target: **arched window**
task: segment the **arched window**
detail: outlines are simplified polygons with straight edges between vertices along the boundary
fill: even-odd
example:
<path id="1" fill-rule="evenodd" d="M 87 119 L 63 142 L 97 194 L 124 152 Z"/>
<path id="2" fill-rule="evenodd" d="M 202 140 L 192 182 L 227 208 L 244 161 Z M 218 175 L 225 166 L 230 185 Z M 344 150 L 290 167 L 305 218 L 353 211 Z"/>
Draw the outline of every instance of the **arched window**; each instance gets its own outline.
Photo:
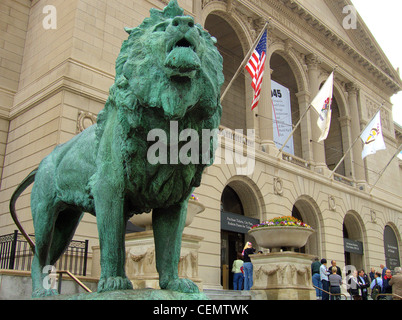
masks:
<path id="1" fill-rule="evenodd" d="M 209 32 L 213 36 L 218 40 L 217 47 L 220 53 L 223 57 L 223 70 L 225 81 L 221 91 L 224 92 L 224 91 L 234 75 L 244 58 L 244 55 L 241 43 L 234 30 L 227 21 L 215 14 L 210 14 L 205 21 L 205 27 Z M 226 127 L 232 129 L 247 129 L 246 122 L 246 97 L 245 76 L 242 72 L 236 79 L 232 85 L 222 104 L 223 109 L 222 114 L 221 124 Z"/>

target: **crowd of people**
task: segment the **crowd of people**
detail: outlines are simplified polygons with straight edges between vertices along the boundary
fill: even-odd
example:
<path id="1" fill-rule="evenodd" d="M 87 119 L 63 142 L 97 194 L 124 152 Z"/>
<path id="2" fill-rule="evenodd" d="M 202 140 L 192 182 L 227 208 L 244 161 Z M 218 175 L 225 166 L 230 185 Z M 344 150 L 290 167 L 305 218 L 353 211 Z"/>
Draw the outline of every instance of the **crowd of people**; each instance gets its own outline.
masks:
<path id="1" fill-rule="evenodd" d="M 312 278 L 313 284 L 316 288 L 316 296 L 318 300 L 337 300 L 341 299 L 341 286 L 346 285 L 347 291 L 353 300 L 367 300 L 370 298 L 374 300 L 380 299 L 389 300 L 399 300 L 402 295 L 402 269 L 398 267 L 394 269 L 395 274 L 393 276 L 390 269 L 381 264 L 380 266 L 381 272 L 375 270 L 375 268 L 371 268 L 370 274 L 366 274 L 364 270 L 353 270 L 350 274 L 346 275 L 346 280 L 343 280 L 341 268 L 337 266 L 335 260 L 331 260 L 331 265 L 327 268 L 327 260 L 315 258 L 311 266 Z"/>
<path id="2" fill-rule="evenodd" d="M 368 275 L 363 269 L 353 271 L 343 277 L 341 268 L 337 265 L 335 260 L 332 260 L 330 266 L 327 266 L 327 260 L 315 258 L 311 265 L 312 279 L 313 284 L 316 290 L 316 296 L 317 300 L 341 300 L 342 294 L 341 286 L 345 285 L 348 293 L 353 300 L 376 300 L 380 299 L 389 300 L 401 300 L 402 294 L 402 267 L 395 268 L 393 275 L 390 269 L 381 264 L 380 266 L 381 272 L 372 268 Z M 232 270 L 233 274 L 233 290 L 250 290 L 253 285 L 253 266 L 249 256 L 255 253 L 256 249 L 254 249 L 251 242 L 247 242 L 244 247 L 243 251 L 238 253 L 237 258 L 233 263 Z"/>

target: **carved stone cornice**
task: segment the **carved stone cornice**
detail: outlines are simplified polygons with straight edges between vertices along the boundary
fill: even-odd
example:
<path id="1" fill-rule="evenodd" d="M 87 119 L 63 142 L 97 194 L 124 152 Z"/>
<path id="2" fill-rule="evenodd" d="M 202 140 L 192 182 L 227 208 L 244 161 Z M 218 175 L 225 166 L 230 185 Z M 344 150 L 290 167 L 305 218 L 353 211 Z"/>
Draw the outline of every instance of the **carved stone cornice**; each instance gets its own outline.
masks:
<path id="1" fill-rule="evenodd" d="M 360 87 L 356 84 L 354 83 L 346 83 L 345 87 L 347 92 L 350 94 L 356 94 L 360 91 Z"/>
<path id="2" fill-rule="evenodd" d="M 322 62 L 321 58 L 317 55 L 315 54 L 311 54 L 306 56 L 305 57 L 305 62 L 308 67 L 318 67 Z"/>
<path id="3" fill-rule="evenodd" d="M 393 69 L 385 56 L 383 58 L 383 63 L 389 67 L 384 68 L 380 67 L 365 56 L 365 52 L 360 52 L 353 47 L 333 30 L 328 27 L 320 18 L 315 16 L 311 13 L 300 3 L 296 0 L 268 0 L 271 5 L 289 17 L 293 23 L 298 24 L 305 29 L 306 23 L 311 28 L 307 31 L 328 47 L 335 48 L 351 61 L 355 63 L 366 72 L 370 73 L 374 77 L 376 84 L 380 80 L 383 84 L 396 93 L 402 90 L 402 81 Z M 336 2 L 338 6 L 352 4 L 347 0 L 334 1 L 332 0 L 328 2 Z M 366 34 L 366 39 L 370 40 L 370 43 L 376 43 L 373 38 L 368 39 Z M 342 13 L 342 10 L 333 10 Z M 376 51 L 380 52 L 380 49 L 376 48 Z M 286 12 L 285 8 L 291 11 Z M 301 24 L 303 20 L 303 27 Z M 364 23 L 359 24 L 364 25 Z"/>

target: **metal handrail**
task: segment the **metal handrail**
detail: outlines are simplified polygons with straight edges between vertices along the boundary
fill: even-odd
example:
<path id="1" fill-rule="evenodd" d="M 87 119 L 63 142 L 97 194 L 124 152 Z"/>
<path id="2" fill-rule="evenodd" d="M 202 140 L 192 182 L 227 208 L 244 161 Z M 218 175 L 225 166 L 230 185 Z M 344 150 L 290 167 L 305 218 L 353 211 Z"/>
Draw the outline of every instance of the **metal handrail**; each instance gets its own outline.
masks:
<path id="1" fill-rule="evenodd" d="M 402 297 L 394 293 L 386 293 L 388 294 L 384 293 L 379 293 L 376 298 L 377 301 L 379 298 L 379 296 L 394 296 L 400 299 L 402 299 Z"/>
<path id="2" fill-rule="evenodd" d="M 347 297 L 346 295 L 342 293 L 336 294 L 334 294 L 322 289 L 323 288 L 316 287 L 314 284 L 313 286 L 314 288 L 322 291 L 326 293 L 331 296 L 336 296 L 343 295 L 347 301 Z"/>
<path id="3" fill-rule="evenodd" d="M 58 288 L 58 292 L 61 293 L 62 273 L 66 274 L 71 278 L 87 292 L 91 293 L 92 291 L 83 283 L 75 276 L 69 271 L 67 270 L 61 270 L 56 272 L 59 274 Z"/>

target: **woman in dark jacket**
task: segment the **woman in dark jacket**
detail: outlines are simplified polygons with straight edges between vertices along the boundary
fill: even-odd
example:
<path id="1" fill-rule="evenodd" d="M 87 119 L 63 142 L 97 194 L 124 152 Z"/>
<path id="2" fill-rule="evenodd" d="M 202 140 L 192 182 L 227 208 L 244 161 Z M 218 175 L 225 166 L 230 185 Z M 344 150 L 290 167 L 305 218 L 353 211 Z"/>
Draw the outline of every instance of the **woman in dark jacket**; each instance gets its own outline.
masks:
<path id="1" fill-rule="evenodd" d="M 242 253 L 244 258 L 243 260 L 244 262 L 243 266 L 244 274 L 244 290 L 250 290 L 253 285 L 253 266 L 250 259 L 249 255 L 255 253 L 255 249 L 253 247 L 252 249 L 252 244 L 251 242 L 247 242 Z"/>

